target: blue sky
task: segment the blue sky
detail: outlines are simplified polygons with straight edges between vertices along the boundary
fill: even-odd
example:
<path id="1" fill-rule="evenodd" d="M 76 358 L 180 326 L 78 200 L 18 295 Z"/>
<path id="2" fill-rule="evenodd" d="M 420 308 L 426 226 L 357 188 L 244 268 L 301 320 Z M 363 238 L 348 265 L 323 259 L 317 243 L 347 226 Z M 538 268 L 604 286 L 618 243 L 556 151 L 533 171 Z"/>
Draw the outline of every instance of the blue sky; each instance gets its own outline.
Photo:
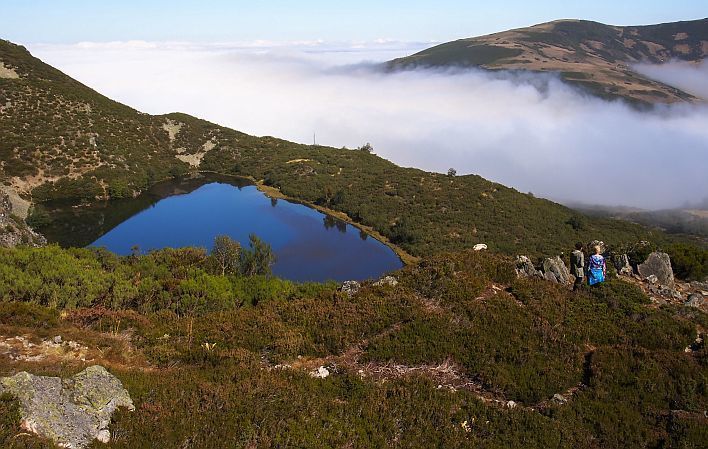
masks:
<path id="1" fill-rule="evenodd" d="M 322 39 L 328 41 L 347 41 L 385 39 L 412 41 L 440 41 L 489 33 L 561 18 L 582 18 L 614 24 L 645 24 L 708 17 L 708 3 L 704 0 L 645 0 L 543 1 L 511 0 L 502 2 L 442 0 L 436 1 L 405 0 L 386 1 L 360 0 L 348 3 L 319 0 L 228 1 L 224 0 L 189 1 L 185 0 L 123 0 L 119 1 L 91 0 L 0 0 L 2 15 L 0 37 L 22 43 L 69 43 L 81 41 L 146 40 L 232 41 L 271 40 L 281 41 Z"/>

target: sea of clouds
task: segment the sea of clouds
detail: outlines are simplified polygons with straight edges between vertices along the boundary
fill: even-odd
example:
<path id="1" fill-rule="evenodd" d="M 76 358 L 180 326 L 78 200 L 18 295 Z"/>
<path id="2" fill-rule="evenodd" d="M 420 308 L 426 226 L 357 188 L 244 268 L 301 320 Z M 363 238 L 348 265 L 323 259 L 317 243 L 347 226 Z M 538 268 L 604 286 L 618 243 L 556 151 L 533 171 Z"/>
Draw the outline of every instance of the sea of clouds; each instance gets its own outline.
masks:
<path id="1" fill-rule="evenodd" d="M 609 102 L 580 94 L 551 75 L 492 74 L 478 70 L 420 70 L 392 73 L 383 72 L 377 64 L 431 46 L 427 43 L 405 43 L 390 41 L 333 44 L 317 41 L 280 43 L 264 42 L 211 44 L 135 42 L 83 43 L 72 45 L 28 45 L 35 55 L 109 97 L 148 113 L 185 112 L 250 134 L 274 136 L 309 144 L 316 133 L 317 144 L 354 148 L 370 141 L 377 154 L 400 165 L 444 172 L 453 166 L 459 174 L 474 173 L 523 191 L 562 201 L 653 208 L 671 207 L 708 198 L 708 105 L 660 106 L 651 111 L 638 111 L 620 102 Z M 707 98 L 708 66 L 672 64 L 661 67 L 641 67 L 642 72 Z"/>

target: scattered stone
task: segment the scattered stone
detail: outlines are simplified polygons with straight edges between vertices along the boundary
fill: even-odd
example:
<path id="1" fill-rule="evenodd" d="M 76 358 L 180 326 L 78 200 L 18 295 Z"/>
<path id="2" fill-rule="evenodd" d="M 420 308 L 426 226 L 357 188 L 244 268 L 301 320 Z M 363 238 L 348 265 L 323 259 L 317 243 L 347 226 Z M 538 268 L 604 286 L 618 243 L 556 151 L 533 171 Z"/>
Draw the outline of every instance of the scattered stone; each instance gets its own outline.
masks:
<path id="1" fill-rule="evenodd" d="M 656 276 L 657 280 L 659 284 L 670 288 L 674 288 L 674 278 L 669 255 L 661 252 L 652 252 L 644 263 L 640 264 L 637 268 L 640 276 L 645 279 L 652 275 Z"/>
<path id="2" fill-rule="evenodd" d="M 622 254 L 620 255 L 615 255 L 613 258 L 613 263 L 619 275 L 631 276 L 634 273 L 627 254 Z"/>
<path id="3" fill-rule="evenodd" d="M 560 394 L 557 393 L 556 395 L 555 393 L 552 399 L 553 402 L 561 405 L 566 404 L 568 401 L 568 399 L 564 396 Z"/>
<path id="4" fill-rule="evenodd" d="M 27 431 L 52 440 L 61 447 L 79 449 L 86 447 L 95 439 L 105 443 L 111 440 L 108 428 L 112 415 L 117 408 L 126 407 L 131 411 L 135 409 L 129 394 L 118 379 L 101 366 L 96 365 L 87 368 L 71 378 L 63 379 L 56 377 L 35 376 L 26 372 L 21 372 L 11 377 L 0 378 L 0 393 L 9 393 L 16 397 L 20 403 L 21 427 Z"/>
<path id="5" fill-rule="evenodd" d="M 311 377 L 323 379 L 328 377 L 330 375 L 330 371 L 325 367 L 324 366 L 320 366 L 320 367 L 310 373 Z"/>
<path id="6" fill-rule="evenodd" d="M 691 353 L 697 351 L 698 351 L 703 347 L 704 341 L 703 334 L 699 333 L 698 333 L 697 337 L 691 345 L 687 346 L 684 350 L 685 353 Z"/>
<path id="7" fill-rule="evenodd" d="M 372 284 L 375 286 L 395 286 L 399 283 L 398 282 L 396 278 L 392 276 L 386 276 Z"/>
<path id="8" fill-rule="evenodd" d="M 561 284 L 569 284 L 573 282 L 568 269 L 562 259 L 558 255 L 554 258 L 548 258 L 543 261 L 543 268 L 544 276 L 547 280 Z"/>
<path id="9" fill-rule="evenodd" d="M 701 293 L 708 296 L 708 282 L 691 281 L 689 284 L 692 289 L 704 291 Z"/>
<path id="10" fill-rule="evenodd" d="M 17 336 L 7 337 L 0 335 L 0 355 L 6 355 L 9 359 L 14 361 L 35 362 L 47 360 L 60 361 L 85 361 L 88 356 L 90 351 L 88 347 L 73 341 L 63 341 L 60 336 L 44 340 L 36 344 L 31 342 L 26 336 Z"/>
<path id="11" fill-rule="evenodd" d="M 658 278 L 656 275 L 652 274 L 644 278 L 646 279 L 644 280 L 653 285 L 658 283 Z"/>
<path id="12" fill-rule="evenodd" d="M 512 409 L 516 408 L 517 404 L 515 401 L 510 400 L 510 401 L 507 402 L 506 405 L 507 408 Z"/>
<path id="13" fill-rule="evenodd" d="M 667 303 L 668 302 L 664 299 L 660 297 L 656 297 L 652 296 L 649 298 L 652 303 L 659 305 L 666 305 Z"/>
<path id="14" fill-rule="evenodd" d="M 475 246 L 474 244 L 473 250 L 476 251 L 487 250 L 488 248 L 489 247 L 485 244 L 476 244 Z"/>
<path id="15" fill-rule="evenodd" d="M 685 304 L 686 306 L 698 308 L 706 308 L 708 305 L 708 300 L 702 295 L 696 293 L 690 294 Z"/>
<path id="16" fill-rule="evenodd" d="M 341 286 L 339 290 L 345 293 L 350 297 L 351 297 L 357 294 L 361 287 L 361 285 L 359 282 L 350 280 L 351 281 L 344 281 Z"/>
<path id="17" fill-rule="evenodd" d="M 536 269 L 533 264 L 527 256 L 517 256 L 516 261 L 516 266 L 515 270 L 518 277 L 530 277 L 543 278 L 543 274 Z"/>

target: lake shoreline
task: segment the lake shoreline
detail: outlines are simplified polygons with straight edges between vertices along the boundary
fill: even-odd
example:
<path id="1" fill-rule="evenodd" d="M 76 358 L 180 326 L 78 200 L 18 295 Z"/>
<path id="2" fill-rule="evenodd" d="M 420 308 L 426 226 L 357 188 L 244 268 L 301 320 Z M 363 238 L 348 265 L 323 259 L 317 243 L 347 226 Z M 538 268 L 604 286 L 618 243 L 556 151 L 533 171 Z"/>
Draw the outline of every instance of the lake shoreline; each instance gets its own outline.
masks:
<path id="1" fill-rule="evenodd" d="M 202 170 L 196 173 L 203 174 L 213 174 L 230 177 L 246 179 L 254 183 L 257 189 L 270 198 L 277 199 L 281 199 L 301 204 L 345 222 L 353 226 L 367 234 L 390 248 L 394 251 L 404 265 L 408 266 L 417 264 L 421 259 L 408 253 L 401 247 L 393 243 L 386 237 L 371 227 L 356 222 L 344 212 L 338 211 L 297 198 L 291 197 L 282 193 L 279 189 L 271 186 L 265 185 L 263 180 L 258 180 L 251 176 L 227 174 L 219 172 Z"/>

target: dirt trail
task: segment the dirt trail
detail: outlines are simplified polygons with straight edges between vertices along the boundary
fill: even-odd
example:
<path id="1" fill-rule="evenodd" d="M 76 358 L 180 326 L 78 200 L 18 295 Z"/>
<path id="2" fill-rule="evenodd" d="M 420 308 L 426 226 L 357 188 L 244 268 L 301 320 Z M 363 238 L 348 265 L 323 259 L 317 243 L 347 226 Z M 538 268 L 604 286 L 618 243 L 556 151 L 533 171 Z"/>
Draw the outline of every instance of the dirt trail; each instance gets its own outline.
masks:
<path id="1" fill-rule="evenodd" d="M 591 364 L 595 348 L 588 345 L 585 359 L 583 380 L 576 385 L 536 404 L 528 405 L 509 400 L 501 391 L 488 389 L 480 379 L 465 374 L 463 369 L 451 358 L 439 364 L 424 364 L 411 366 L 389 362 L 388 363 L 368 362 L 361 360 L 370 341 L 383 338 L 398 330 L 403 323 L 397 323 L 368 339 L 364 339 L 350 347 L 340 354 L 319 358 L 299 358 L 289 363 L 266 366 L 267 370 L 290 369 L 308 372 L 312 377 L 322 377 L 322 367 L 327 371 L 326 377 L 330 373 L 345 372 L 356 373 L 361 377 L 381 383 L 413 375 L 423 375 L 436 384 L 438 389 L 448 389 L 452 391 L 464 390 L 472 393 L 484 403 L 503 408 L 517 408 L 538 412 L 555 404 L 565 404 L 571 400 L 573 396 L 585 388 L 592 373 Z M 500 288 L 490 288 L 494 295 Z"/>

